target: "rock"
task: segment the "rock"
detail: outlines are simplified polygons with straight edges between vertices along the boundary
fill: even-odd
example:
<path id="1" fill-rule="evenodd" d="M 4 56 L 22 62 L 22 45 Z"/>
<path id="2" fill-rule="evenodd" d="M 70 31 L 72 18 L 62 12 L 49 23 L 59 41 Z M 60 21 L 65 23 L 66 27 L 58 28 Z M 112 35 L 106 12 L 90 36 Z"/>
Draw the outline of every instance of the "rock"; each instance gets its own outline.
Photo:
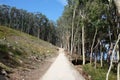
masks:
<path id="1" fill-rule="evenodd" d="M 0 80 L 8 80 L 8 78 L 2 75 L 0 75 Z"/>
<path id="2" fill-rule="evenodd" d="M 7 43 L 7 47 L 10 47 L 10 43 Z"/>
<path id="3" fill-rule="evenodd" d="M 12 52 L 8 52 L 9 55 L 12 56 L 13 56 L 13 53 Z"/>
<path id="4" fill-rule="evenodd" d="M 19 44 L 17 43 L 19 42 L 15 41 L 16 44 Z"/>
<path id="5" fill-rule="evenodd" d="M 4 40 L 6 40 L 5 36 L 3 39 Z"/>
<path id="6" fill-rule="evenodd" d="M 47 54 L 48 53 L 51 51 L 47 50 Z"/>
<path id="7" fill-rule="evenodd" d="M 2 69 L 0 73 L 1 73 L 1 75 L 7 76 L 8 75 L 6 71 L 3 69 Z"/>
<path id="8" fill-rule="evenodd" d="M 24 62 L 22 60 L 18 59 L 19 63 L 22 64 Z"/>
<path id="9" fill-rule="evenodd" d="M 14 50 L 17 48 L 13 47 L 11 48 Z"/>
<path id="10" fill-rule="evenodd" d="M 91 76 L 90 75 L 88 76 L 89 80 L 91 80 Z"/>

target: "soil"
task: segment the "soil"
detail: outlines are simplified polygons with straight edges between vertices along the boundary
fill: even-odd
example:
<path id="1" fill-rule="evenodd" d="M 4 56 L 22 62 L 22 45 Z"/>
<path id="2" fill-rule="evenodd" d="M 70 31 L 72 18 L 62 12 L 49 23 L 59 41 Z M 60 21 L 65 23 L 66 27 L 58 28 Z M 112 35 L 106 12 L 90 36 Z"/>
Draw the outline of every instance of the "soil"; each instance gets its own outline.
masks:
<path id="1" fill-rule="evenodd" d="M 74 65 L 75 67 L 79 72 L 85 79 L 86 80 L 91 80 L 91 76 L 87 73 L 84 71 L 83 72 L 82 65 Z"/>
<path id="2" fill-rule="evenodd" d="M 54 61 L 56 59 L 56 55 L 52 57 L 50 57 L 41 62 L 37 62 L 33 65 L 29 65 L 29 68 L 22 68 L 20 67 L 14 70 L 14 73 L 10 74 L 9 77 L 10 77 L 9 80 L 39 80 L 45 73 Z"/>

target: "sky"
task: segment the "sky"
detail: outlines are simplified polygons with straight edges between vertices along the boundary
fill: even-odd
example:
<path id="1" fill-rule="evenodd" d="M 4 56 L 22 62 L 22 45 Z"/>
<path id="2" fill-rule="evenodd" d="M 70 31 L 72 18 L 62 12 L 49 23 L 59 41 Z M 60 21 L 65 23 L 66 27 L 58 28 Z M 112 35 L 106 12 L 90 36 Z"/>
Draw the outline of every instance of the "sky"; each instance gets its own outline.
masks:
<path id="1" fill-rule="evenodd" d="M 5 4 L 13 7 L 13 6 L 19 9 L 23 9 L 28 11 L 29 12 L 34 12 L 32 13 L 36 12 L 40 12 L 45 15 L 51 20 L 55 21 L 61 16 L 64 9 L 64 7 L 67 3 L 66 0 L 0 0 L 0 4 Z"/>

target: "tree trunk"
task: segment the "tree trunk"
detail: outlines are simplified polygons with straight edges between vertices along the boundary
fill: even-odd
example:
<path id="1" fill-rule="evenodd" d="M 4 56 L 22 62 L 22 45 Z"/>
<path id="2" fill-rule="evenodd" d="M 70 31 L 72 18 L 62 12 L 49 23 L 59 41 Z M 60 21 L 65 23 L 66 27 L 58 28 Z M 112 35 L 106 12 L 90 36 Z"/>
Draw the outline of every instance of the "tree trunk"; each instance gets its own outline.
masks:
<path id="1" fill-rule="evenodd" d="M 94 68 L 96 69 L 97 63 L 97 58 L 98 46 L 100 42 L 99 38 L 98 41 L 95 47 L 94 46 L 95 52 L 95 59 L 94 64 L 95 64 Z"/>
<path id="2" fill-rule="evenodd" d="M 118 0 L 114 0 L 116 6 L 119 14 L 120 16 L 120 1 Z"/>
<path id="3" fill-rule="evenodd" d="M 118 62 L 117 69 L 117 80 L 120 80 L 120 62 Z"/>
<path id="4" fill-rule="evenodd" d="M 120 80 L 120 70 L 119 67 L 120 69 L 120 64 L 119 59 L 120 61 L 119 55 L 120 57 L 119 52 L 119 44 L 118 42 L 117 49 L 117 59 L 118 63 L 117 68 L 117 80 Z"/>
<path id="5" fill-rule="evenodd" d="M 92 57 L 93 49 L 95 41 L 95 40 L 97 33 L 97 27 L 96 29 L 93 40 L 91 48 L 90 59 L 90 65 L 92 62 Z"/>
<path id="6" fill-rule="evenodd" d="M 38 33 L 37 36 L 39 40 L 40 37 L 40 31 L 38 26 Z"/>
<path id="7" fill-rule="evenodd" d="M 66 31 L 66 49 L 69 53 L 69 39 L 70 37 L 68 31 Z"/>
<path id="8" fill-rule="evenodd" d="M 78 46 L 78 53 L 81 57 L 81 48 L 79 43 Z"/>
<path id="9" fill-rule="evenodd" d="M 101 67 L 103 67 L 103 57 L 102 46 L 101 47 L 102 43 L 100 46 L 100 54 L 101 52 L 100 56 L 101 54 L 100 61 L 101 63 Z"/>
<path id="10" fill-rule="evenodd" d="M 96 70 L 97 62 L 97 52 L 96 50 L 95 57 L 94 67 Z"/>
<path id="11" fill-rule="evenodd" d="M 70 44 L 69 40 L 70 38 L 69 36 L 67 43 L 67 49 L 68 53 L 70 50 L 70 45 L 69 42 Z"/>
<path id="12" fill-rule="evenodd" d="M 83 23 L 82 30 L 82 49 L 83 61 L 83 66 L 85 63 L 85 45 L 84 47 L 85 42 L 84 29 L 84 25 Z"/>
<path id="13" fill-rule="evenodd" d="M 72 22 L 72 31 L 71 35 L 72 33 L 71 38 L 71 56 L 73 52 L 73 44 L 74 32 L 74 22 L 76 10 L 76 5 L 73 11 L 73 15 Z"/>
<path id="14" fill-rule="evenodd" d="M 103 52 L 101 52 L 101 67 L 103 67 Z"/>
<path id="15" fill-rule="evenodd" d="M 21 28 L 21 32 L 23 32 L 23 20 L 22 18 L 22 22 L 21 26 L 22 24 Z"/>
<path id="16" fill-rule="evenodd" d="M 118 36 L 118 40 L 117 40 L 113 50 L 112 53 L 112 55 L 110 65 L 109 69 L 106 75 L 106 80 L 108 80 L 108 77 L 110 73 L 112 67 L 113 61 L 113 57 L 115 53 L 116 48 L 120 39 L 120 33 Z"/>
<path id="17" fill-rule="evenodd" d="M 109 36 L 110 44 L 111 42 L 111 37 L 110 26 L 109 27 L 109 32 L 108 30 Z"/>

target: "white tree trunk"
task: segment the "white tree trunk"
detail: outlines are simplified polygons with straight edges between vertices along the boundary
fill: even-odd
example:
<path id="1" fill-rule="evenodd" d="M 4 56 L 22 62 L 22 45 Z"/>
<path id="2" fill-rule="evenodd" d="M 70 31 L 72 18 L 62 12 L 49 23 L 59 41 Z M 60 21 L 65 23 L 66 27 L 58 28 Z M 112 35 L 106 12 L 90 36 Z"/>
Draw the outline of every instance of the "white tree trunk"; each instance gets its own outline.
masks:
<path id="1" fill-rule="evenodd" d="M 120 80 L 120 63 L 118 63 L 117 68 L 117 80 Z"/>
<path id="2" fill-rule="evenodd" d="M 117 49 L 117 59 L 118 63 L 117 68 L 117 80 L 120 80 L 120 64 L 119 59 L 120 61 L 119 54 L 119 44 L 118 42 Z"/>
<path id="3" fill-rule="evenodd" d="M 82 27 L 82 49 L 83 61 L 83 66 L 85 63 L 85 45 L 84 47 L 85 42 L 84 31 L 84 24 Z"/>
<path id="4" fill-rule="evenodd" d="M 120 0 L 114 0 L 116 6 L 119 14 L 120 16 Z"/>
<path id="5" fill-rule="evenodd" d="M 101 67 L 103 67 L 103 52 L 101 52 Z"/>
<path id="6" fill-rule="evenodd" d="M 120 39 L 120 33 L 118 36 L 118 40 L 117 40 L 113 50 L 112 53 L 112 55 L 110 65 L 109 69 L 106 75 L 106 80 L 108 80 L 109 75 L 113 64 L 113 57 L 115 53 L 116 48 Z"/>
<path id="7" fill-rule="evenodd" d="M 70 39 L 70 36 L 67 36 L 67 50 L 69 53 L 70 49 L 70 43 L 69 45 L 70 41 L 69 43 Z"/>
<path id="8" fill-rule="evenodd" d="M 97 66 L 97 53 L 95 53 L 95 57 L 94 66 L 95 70 Z"/>
<path id="9" fill-rule="evenodd" d="M 76 5 L 73 11 L 73 15 L 72 22 L 72 27 L 71 40 L 71 56 L 73 52 L 73 44 L 74 32 L 74 22 L 76 10 Z"/>
<path id="10" fill-rule="evenodd" d="M 93 49 L 95 41 L 95 40 L 97 33 L 97 27 L 96 29 L 93 40 L 91 48 L 90 59 L 90 63 L 92 63 L 92 57 Z"/>

